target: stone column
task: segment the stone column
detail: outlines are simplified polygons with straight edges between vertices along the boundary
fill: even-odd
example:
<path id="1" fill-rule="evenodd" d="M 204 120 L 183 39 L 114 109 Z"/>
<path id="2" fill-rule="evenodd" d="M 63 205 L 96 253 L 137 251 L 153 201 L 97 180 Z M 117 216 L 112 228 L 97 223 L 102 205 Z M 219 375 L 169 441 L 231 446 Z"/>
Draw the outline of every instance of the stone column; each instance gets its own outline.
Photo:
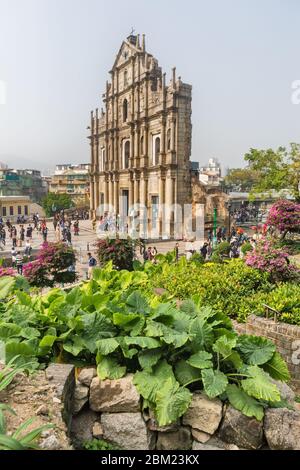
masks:
<path id="1" fill-rule="evenodd" d="M 109 204 L 109 183 L 107 179 L 107 177 L 105 174 L 104 192 L 105 190 L 104 195 L 104 203 L 105 205 Z"/>
<path id="2" fill-rule="evenodd" d="M 134 203 L 134 183 L 133 176 L 131 176 L 130 179 L 129 197 L 129 207 L 132 207 Z"/>
<path id="3" fill-rule="evenodd" d="M 116 215 L 119 214 L 119 184 L 118 177 L 116 174 L 114 177 L 114 197 L 115 213 Z"/>
<path id="4" fill-rule="evenodd" d="M 134 204 L 139 203 L 140 199 L 139 188 L 139 181 L 137 177 L 137 175 L 135 176 L 134 185 Z"/>
<path id="5" fill-rule="evenodd" d="M 171 151 L 174 152 L 176 151 L 176 119 L 173 117 L 171 120 Z"/>
<path id="6" fill-rule="evenodd" d="M 97 180 L 98 178 L 95 174 L 94 179 L 94 210 L 97 211 L 98 205 L 99 194 L 98 193 L 98 187 Z"/>
<path id="7" fill-rule="evenodd" d="M 90 206 L 91 214 L 93 217 L 95 208 L 94 203 L 94 196 L 95 192 L 94 181 L 93 176 L 90 176 Z"/>
<path id="8" fill-rule="evenodd" d="M 130 159 L 129 166 L 131 169 L 134 165 L 134 143 L 135 145 L 134 138 L 135 135 L 134 131 L 133 126 L 131 130 L 130 145 Z"/>
<path id="9" fill-rule="evenodd" d="M 113 187 L 114 187 L 111 175 L 109 177 L 109 203 L 112 207 L 114 204 L 114 200 Z"/>

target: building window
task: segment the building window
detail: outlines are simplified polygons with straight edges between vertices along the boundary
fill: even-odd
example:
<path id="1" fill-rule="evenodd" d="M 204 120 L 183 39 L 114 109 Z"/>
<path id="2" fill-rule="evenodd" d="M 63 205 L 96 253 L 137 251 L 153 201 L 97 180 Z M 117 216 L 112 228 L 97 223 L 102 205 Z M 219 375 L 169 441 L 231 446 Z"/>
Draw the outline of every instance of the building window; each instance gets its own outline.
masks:
<path id="1" fill-rule="evenodd" d="M 153 165 L 157 165 L 159 164 L 160 148 L 160 136 L 154 136 L 153 139 L 152 159 L 152 161 Z"/>
<path id="2" fill-rule="evenodd" d="M 22 207 L 20 206 L 18 206 L 18 215 L 22 215 Z"/>
<path id="3" fill-rule="evenodd" d="M 3 217 L 6 217 L 7 213 L 7 211 L 6 207 L 3 207 L 2 209 L 2 213 Z"/>
<path id="4" fill-rule="evenodd" d="M 130 149 L 130 141 L 128 140 L 126 140 L 123 145 L 123 169 L 127 169 L 129 167 Z"/>
<path id="5" fill-rule="evenodd" d="M 124 88 L 127 87 L 128 83 L 128 73 L 126 69 L 124 72 Z"/>
<path id="6" fill-rule="evenodd" d="M 103 172 L 105 169 L 105 163 L 106 155 L 105 148 L 102 148 L 101 150 L 100 163 L 99 168 L 100 172 Z"/>
<path id="7" fill-rule="evenodd" d="M 28 207 L 26 204 L 24 207 L 24 212 L 27 217 L 28 215 Z"/>
<path id="8" fill-rule="evenodd" d="M 14 207 L 12 206 L 10 206 L 10 216 L 13 216 L 14 214 Z"/>
<path id="9" fill-rule="evenodd" d="M 171 150 L 171 129 L 168 129 L 167 134 L 167 149 L 168 151 Z"/>
<path id="10" fill-rule="evenodd" d="M 140 140 L 140 151 L 141 155 L 144 155 L 144 136 L 142 136 Z"/>
<path id="11" fill-rule="evenodd" d="M 128 103 L 127 99 L 124 99 L 123 104 L 123 122 L 126 122 L 128 118 Z"/>

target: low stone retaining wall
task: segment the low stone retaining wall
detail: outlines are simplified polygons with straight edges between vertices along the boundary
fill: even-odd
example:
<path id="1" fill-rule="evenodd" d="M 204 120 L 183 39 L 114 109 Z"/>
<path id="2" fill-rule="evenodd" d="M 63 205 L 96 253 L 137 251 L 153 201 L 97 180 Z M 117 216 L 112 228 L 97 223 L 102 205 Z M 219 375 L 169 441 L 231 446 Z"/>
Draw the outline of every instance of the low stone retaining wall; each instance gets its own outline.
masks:
<path id="1" fill-rule="evenodd" d="M 300 327 L 298 326 L 288 324 L 274 321 L 274 320 L 256 316 L 257 315 L 250 315 L 247 319 L 246 323 L 241 323 L 233 322 L 235 330 L 240 334 L 248 334 L 262 336 L 268 338 L 274 342 L 278 351 L 284 358 L 288 366 L 292 379 L 293 385 L 300 389 Z"/>
<path id="2" fill-rule="evenodd" d="M 96 375 L 96 369 L 88 368 L 81 370 L 77 381 L 73 381 L 74 367 L 70 376 L 70 366 L 52 365 L 45 373 L 53 383 L 57 383 L 58 390 L 62 397 L 61 402 L 67 408 L 62 411 L 67 421 L 72 444 L 74 448 L 80 449 L 85 441 L 93 439 L 103 439 L 114 444 L 120 449 L 131 450 L 212 450 L 273 449 L 300 450 L 300 411 L 297 410 L 298 404 L 294 403 L 294 392 L 285 384 L 278 384 L 283 399 L 288 400 L 294 409 L 283 408 L 267 410 L 261 423 L 254 418 L 247 417 L 229 405 L 224 404 L 218 399 L 209 399 L 203 392 L 194 392 L 190 407 L 182 418 L 175 423 L 167 426 L 159 426 L 150 410 L 142 411 L 141 398 L 132 382 L 132 374 L 118 380 L 100 380 Z"/>

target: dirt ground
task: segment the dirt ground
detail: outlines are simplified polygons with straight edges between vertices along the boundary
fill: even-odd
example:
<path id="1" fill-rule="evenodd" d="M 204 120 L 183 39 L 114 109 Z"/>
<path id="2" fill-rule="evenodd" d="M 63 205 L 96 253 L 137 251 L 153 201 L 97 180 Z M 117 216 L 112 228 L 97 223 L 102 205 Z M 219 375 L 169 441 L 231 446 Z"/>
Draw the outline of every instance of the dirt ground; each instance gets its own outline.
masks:
<path id="1" fill-rule="evenodd" d="M 44 431 L 38 442 L 42 449 L 70 449 L 70 445 L 66 435 L 66 427 L 62 419 L 61 412 L 62 405 L 59 399 L 55 395 L 55 386 L 50 383 L 46 378 L 44 371 L 39 371 L 29 377 L 23 374 L 18 374 L 10 385 L 4 391 L 0 392 L 0 403 L 4 403 L 10 406 L 15 412 L 16 416 L 6 412 L 5 413 L 8 434 L 12 434 L 21 424 L 28 419 L 34 417 L 34 421 L 24 432 L 26 433 L 36 428 L 50 423 L 53 424 L 53 428 Z"/>

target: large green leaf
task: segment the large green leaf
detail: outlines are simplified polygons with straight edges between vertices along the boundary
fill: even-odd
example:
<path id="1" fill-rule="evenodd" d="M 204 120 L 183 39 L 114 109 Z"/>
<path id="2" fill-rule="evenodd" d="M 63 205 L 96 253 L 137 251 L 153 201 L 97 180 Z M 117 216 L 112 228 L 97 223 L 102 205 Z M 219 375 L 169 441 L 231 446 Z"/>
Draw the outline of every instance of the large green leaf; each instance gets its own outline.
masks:
<path id="1" fill-rule="evenodd" d="M 144 350 L 139 352 L 138 359 L 140 364 L 143 369 L 150 369 L 157 364 L 157 363 L 161 357 L 162 353 L 161 349 L 159 347 L 158 349 Z"/>
<path id="2" fill-rule="evenodd" d="M 52 335 L 47 335 L 43 337 L 39 344 L 39 347 L 42 349 L 50 349 L 53 345 L 57 339 L 57 337 Z"/>
<path id="3" fill-rule="evenodd" d="M 145 322 L 145 318 L 138 314 L 132 313 L 127 314 L 121 313 L 114 313 L 113 316 L 113 322 L 116 326 L 120 326 L 125 332 L 129 332 L 132 334 L 136 335 L 140 334 L 144 326 Z"/>
<path id="4" fill-rule="evenodd" d="M 193 320 L 190 326 L 190 334 L 192 337 L 192 348 L 194 352 L 198 352 L 206 348 L 210 348 L 212 346 L 214 339 L 213 328 L 204 320 L 197 318 Z"/>
<path id="5" fill-rule="evenodd" d="M 4 300 L 13 290 L 15 285 L 15 278 L 13 277 L 5 276 L 1 278 L 0 279 L 0 300 Z"/>
<path id="6" fill-rule="evenodd" d="M 19 336 L 22 329 L 20 326 L 14 323 L 9 323 L 1 322 L 0 325 L 0 339 L 5 340 L 13 337 L 17 337 Z"/>
<path id="7" fill-rule="evenodd" d="M 193 300 L 189 299 L 184 301 L 183 301 L 180 306 L 180 310 L 185 313 L 191 317 L 195 317 L 196 316 L 198 311 L 198 307 L 196 305 Z"/>
<path id="8" fill-rule="evenodd" d="M 226 375 L 222 372 L 218 370 L 208 369 L 202 369 L 201 373 L 204 389 L 206 393 L 210 398 L 214 398 L 220 395 L 225 391 L 228 384 L 228 380 Z"/>
<path id="9" fill-rule="evenodd" d="M 176 364 L 175 369 L 175 376 L 178 381 L 181 385 L 185 385 L 196 380 L 197 380 L 201 381 L 201 377 L 200 372 L 197 368 L 193 367 L 184 360 L 182 359 Z"/>
<path id="10" fill-rule="evenodd" d="M 97 341 L 96 344 L 99 353 L 104 356 L 108 355 L 115 351 L 119 346 L 119 342 L 114 338 L 105 338 L 107 339 L 102 339 Z"/>
<path id="11" fill-rule="evenodd" d="M 73 335 L 70 340 L 67 341 L 63 343 L 63 349 L 69 353 L 76 357 L 85 349 L 85 344 L 80 336 L 76 335 Z"/>
<path id="12" fill-rule="evenodd" d="M 144 331 L 145 335 L 151 337 L 159 337 L 163 336 L 164 332 L 163 331 L 163 325 L 160 323 L 152 320 L 148 320 L 147 323 L 147 325 Z"/>
<path id="13" fill-rule="evenodd" d="M 126 303 L 130 310 L 137 313 L 146 315 L 150 312 L 150 308 L 147 300 L 139 291 L 135 291 L 128 297 Z"/>
<path id="14" fill-rule="evenodd" d="M 162 426 L 170 424 L 174 422 L 186 412 L 191 402 L 192 398 L 192 394 L 187 388 L 183 387 L 179 387 L 179 384 L 173 381 L 172 378 L 168 378 L 167 380 L 161 388 L 157 393 L 156 400 L 156 417 L 159 425 Z"/>
<path id="15" fill-rule="evenodd" d="M 186 344 L 189 339 L 189 335 L 187 333 L 183 332 L 179 332 L 176 330 L 162 324 L 163 336 L 161 339 L 167 344 L 175 346 L 173 347 L 175 348 L 179 348 Z"/>
<path id="16" fill-rule="evenodd" d="M 262 405 L 234 384 L 229 384 L 226 389 L 227 396 L 232 406 L 243 413 L 245 415 L 249 417 L 254 417 L 260 421 L 263 419 L 264 413 L 264 409 Z"/>
<path id="17" fill-rule="evenodd" d="M 66 296 L 65 301 L 69 304 L 74 306 L 75 305 L 81 306 L 81 305 L 83 294 L 80 288 L 81 287 L 74 287 Z"/>
<path id="18" fill-rule="evenodd" d="M 135 345 L 145 349 L 155 349 L 161 346 L 161 342 L 153 338 L 146 337 L 140 336 L 142 337 L 125 337 L 124 339 L 125 343 L 129 346 L 131 345 Z"/>
<path id="19" fill-rule="evenodd" d="M 207 353 L 206 351 L 198 351 L 200 352 L 196 353 L 190 357 L 187 361 L 188 364 L 196 368 L 201 369 L 206 369 L 211 368 L 213 367 L 212 358 L 213 357 L 211 353 Z"/>
<path id="20" fill-rule="evenodd" d="M 82 315 L 81 320 L 83 324 L 83 330 L 80 335 L 86 347 L 91 353 L 95 353 L 97 349 L 96 343 L 98 339 L 106 338 L 110 338 L 115 336 L 116 330 L 111 321 L 104 315 L 98 312 L 94 312 L 94 313 Z"/>
<path id="21" fill-rule="evenodd" d="M 227 363 L 231 363 L 234 367 L 237 371 L 238 370 L 242 368 L 244 364 L 238 352 L 236 351 L 232 351 L 230 355 L 225 358 L 227 359 L 223 360 Z"/>
<path id="22" fill-rule="evenodd" d="M 32 363 L 33 369 L 39 367 L 38 361 L 36 357 L 35 351 L 33 347 L 25 342 L 19 343 L 21 342 L 11 341 L 6 344 L 5 352 L 6 354 L 6 361 L 8 362 L 12 360 L 16 356 L 18 356 L 17 360 L 14 362 L 14 366 L 21 366 L 29 362 Z"/>
<path id="23" fill-rule="evenodd" d="M 280 393 L 276 385 L 270 381 L 270 376 L 259 367 L 256 365 L 247 367 L 247 375 L 250 377 L 241 381 L 241 385 L 243 389 L 248 395 L 252 396 L 257 399 L 272 402 L 280 401 L 281 398 Z"/>
<path id="24" fill-rule="evenodd" d="M 98 360 L 101 361 L 98 363 L 97 370 L 98 377 L 102 380 L 109 379 L 113 380 L 114 379 L 118 379 L 124 376 L 126 372 L 126 367 L 120 366 L 115 358 L 109 357 L 105 357 Z"/>
<path id="25" fill-rule="evenodd" d="M 232 349 L 236 346 L 236 342 L 237 342 L 236 338 L 231 339 L 224 335 L 217 339 L 213 346 L 213 350 L 218 353 L 224 358 L 226 358 L 231 355 L 232 351 Z"/>
<path id="26" fill-rule="evenodd" d="M 165 381 L 171 378 L 174 383 L 177 383 L 171 366 L 164 360 L 162 360 L 155 366 L 153 368 L 152 372 L 144 370 L 140 372 L 136 372 L 133 381 L 138 391 L 143 397 L 143 398 L 155 403 L 156 401 L 156 395 L 163 385 Z"/>
<path id="27" fill-rule="evenodd" d="M 287 366 L 284 360 L 281 355 L 277 352 L 275 352 L 272 358 L 266 363 L 262 365 L 262 367 L 273 379 L 282 381 L 286 381 L 290 380 L 290 374 Z"/>
<path id="28" fill-rule="evenodd" d="M 275 352 L 276 348 L 273 342 L 267 338 L 256 336 L 245 335 L 241 335 L 238 340 L 237 348 L 246 362 L 251 365 L 261 365 L 269 361 L 273 356 Z"/>

